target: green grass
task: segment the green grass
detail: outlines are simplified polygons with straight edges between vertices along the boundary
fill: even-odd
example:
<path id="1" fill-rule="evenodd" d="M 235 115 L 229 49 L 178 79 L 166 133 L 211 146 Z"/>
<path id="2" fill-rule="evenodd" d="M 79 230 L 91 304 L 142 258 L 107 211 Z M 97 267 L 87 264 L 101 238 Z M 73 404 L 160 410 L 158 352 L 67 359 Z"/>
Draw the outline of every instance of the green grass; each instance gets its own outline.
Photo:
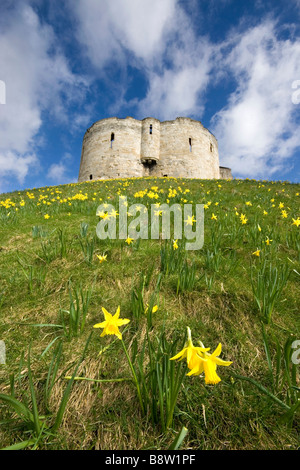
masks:
<path id="1" fill-rule="evenodd" d="M 10 447 L 35 449 L 168 449 L 181 443 L 181 449 L 297 449 L 299 445 L 299 364 L 292 363 L 293 341 L 300 340 L 299 323 L 300 291 L 300 228 L 295 222 L 299 217 L 300 185 L 278 182 L 247 180 L 193 180 L 169 178 L 146 178 L 97 181 L 23 191 L 0 195 L 0 338 L 6 344 L 6 364 L 0 365 L 0 448 Z M 119 195 L 127 196 L 128 204 L 181 203 L 205 203 L 205 232 L 203 249 L 186 252 L 183 241 L 178 240 L 178 250 L 173 249 L 173 240 L 137 240 L 129 245 L 123 240 L 101 240 L 96 236 L 97 208 L 102 203 L 113 204 L 119 213 Z M 218 367 L 217 372 L 222 380 L 216 385 L 206 385 L 203 376 L 184 377 L 178 392 L 172 395 L 173 379 L 184 372 L 184 363 L 169 361 L 169 357 L 183 347 L 187 325 L 191 328 L 194 344 L 201 340 L 213 352 L 218 344 L 222 344 L 221 358 L 232 363 L 229 367 Z M 130 323 L 120 329 L 141 386 L 144 408 L 140 406 L 136 387 L 121 341 L 115 336 L 100 337 L 100 331 L 92 326 L 104 320 L 101 306 L 114 314 L 120 304 L 120 317 L 130 319 Z M 101 264 L 96 255 L 107 255 Z M 246 215 L 247 223 L 242 225 L 241 214 Z M 173 411 L 173 395 L 177 400 Z"/>

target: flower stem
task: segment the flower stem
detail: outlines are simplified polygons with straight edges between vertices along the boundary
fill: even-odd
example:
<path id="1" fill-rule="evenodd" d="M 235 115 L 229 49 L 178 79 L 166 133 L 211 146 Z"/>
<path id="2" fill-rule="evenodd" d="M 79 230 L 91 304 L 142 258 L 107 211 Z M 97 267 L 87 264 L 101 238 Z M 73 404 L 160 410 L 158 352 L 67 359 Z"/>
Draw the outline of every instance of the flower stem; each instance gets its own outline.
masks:
<path id="1" fill-rule="evenodd" d="M 130 381 L 133 379 L 129 378 L 125 378 L 107 379 L 95 379 L 84 377 L 74 377 L 74 380 L 83 381 L 90 381 L 100 383 L 120 382 L 126 381 Z M 70 380 L 71 378 L 71 376 L 66 376 L 64 377 L 66 380 Z"/>

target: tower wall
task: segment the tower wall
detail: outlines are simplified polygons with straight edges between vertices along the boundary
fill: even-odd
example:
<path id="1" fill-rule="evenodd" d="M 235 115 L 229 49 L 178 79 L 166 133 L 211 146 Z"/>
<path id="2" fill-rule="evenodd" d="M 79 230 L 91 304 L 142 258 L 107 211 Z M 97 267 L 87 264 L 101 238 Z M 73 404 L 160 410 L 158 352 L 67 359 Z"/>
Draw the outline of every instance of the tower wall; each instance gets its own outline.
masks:
<path id="1" fill-rule="evenodd" d="M 144 164 L 144 162 L 158 162 L 160 155 L 160 128 L 161 124 L 159 120 L 151 118 L 147 118 L 142 121 L 141 147 L 141 160 Z"/>
<path id="2" fill-rule="evenodd" d="M 84 135 L 79 176 L 79 181 L 84 181 L 92 179 L 101 179 L 135 177 L 140 177 L 144 175 L 144 168 L 140 158 L 141 152 L 141 122 L 131 118 L 122 119 L 114 118 L 107 118 L 99 121 L 92 125 Z"/>
<path id="3" fill-rule="evenodd" d="M 223 179 L 230 179 L 230 180 L 234 178 L 232 176 L 231 169 L 229 168 L 220 166 L 220 178 Z"/>
<path id="4" fill-rule="evenodd" d="M 206 179 L 220 178 L 218 143 L 215 137 L 198 121 L 179 117 L 172 121 L 161 122 L 153 118 L 147 118 L 141 121 L 128 117 L 122 120 L 115 117 L 98 121 L 89 128 L 84 135 L 79 176 L 79 182 L 91 179 L 102 179 L 153 176 L 165 176 Z"/>
<path id="5" fill-rule="evenodd" d="M 187 118 L 178 118 L 173 121 L 166 121 L 161 123 L 161 135 L 159 171 L 163 175 L 178 177 L 211 179 L 214 178 L 219 178 L 219 167 L 218 144 L 214 136 L 198 121 Z"/>

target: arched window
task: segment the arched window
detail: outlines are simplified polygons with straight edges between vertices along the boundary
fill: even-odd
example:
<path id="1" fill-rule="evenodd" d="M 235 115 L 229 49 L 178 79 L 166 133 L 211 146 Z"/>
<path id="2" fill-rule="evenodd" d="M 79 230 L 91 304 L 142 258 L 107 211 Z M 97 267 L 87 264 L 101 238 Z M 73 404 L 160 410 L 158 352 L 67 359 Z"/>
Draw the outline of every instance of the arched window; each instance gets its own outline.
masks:
<path id="1" fill-rule="evenodd" d="M 111 133 L 111 145 L 110 145 L 112 149 L 112 147 L 113 143 L 115 139 L 114 133 Z"/>
<path id="2" fill-rule="evenodd" d="M 90 180 L 94 179 L 93 178 L 92 173 L 90 176 Z"/>
<path id="3" fill-rule="evenodd" d="M 192 140 L 193 139 L 189 138 L 189 147 L 191 153 L 192 151 Z"/>
<path id="4" fill-rule="evenodd" d="M 151 136 L 152 134 L 152 124 L 150 124 L 149 132 Z"/>

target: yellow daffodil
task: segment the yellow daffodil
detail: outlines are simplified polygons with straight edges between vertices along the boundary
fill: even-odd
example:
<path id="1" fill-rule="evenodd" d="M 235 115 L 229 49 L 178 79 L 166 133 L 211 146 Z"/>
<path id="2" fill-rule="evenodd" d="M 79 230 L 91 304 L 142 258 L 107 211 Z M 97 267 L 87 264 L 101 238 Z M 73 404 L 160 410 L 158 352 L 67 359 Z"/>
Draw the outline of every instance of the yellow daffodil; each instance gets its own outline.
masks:
<path id="1" fill-rule="evenodd" d="M 120 214 L 118 214 L 118 213 L 114 208 L 111 213 L 108 215 L 111 217 L 115 217 Z"/>
<path id="2" fill-rule="evenodd" d="M 265 242 L 267 246 L 268 244 L 268 247 L 273 240 L 270 240 L 268 236 L 267 235 Z"/>
<path id="3" fill-rule="evenodd" d="M 158 310 L 158 306 L 156 304 L 152 309 L 152 313 L 154 313 Z M 149 309 L 149 305 L 148 304 L 146 305 L 145 314 L 147 314 Z"/>
<path id="4" fill-rule="evenodd" d="M 107 255 L 96 255 L 100 262 L 101 263 L 107 260 Z"/>
<path id="5" fill-rule="evenodd" d="M 299 227 L 300 225 L 300 218 L 299 217 L 296 219 L 292 218 L 294 219 L 292 219 L 293 221 L 292 225 L 296 225 L 296 227 Z"/>
<path id="6" fill-rule="evenodd" d="M 44 217 L 45 219 L 49 219 L 51 217 L 47 214 L 45 214 Z"/>
<path id="7" fill-rule="evenodd" d="M 240 218 L 242 224 L 246 224 L 248 220 L 245 215 L 246 214 L 242 214 L 241 213 Z"/>
<path id="8" fill-rule="evenodd" d="M 130 238 L 129 236 L 125 241 L 129 246 L 133 241 L 135 239 Z"/>
<path id="9" fill-rule="evenodd" d="M 189 327 L 187 327 L 188 336 L 187 341 L 183 350 L 173 357 L 169 359 L 172 360 L 181 360 L 186 358 L 187 360 L 187 364 L 189 369 L 192 369 L 196 367 L 198 360 L 199 360 L 197 356 L 199 353 L 203 353 L 210 350 L 210 348 L 195 347 L 193 344 L 191 336 L 191 331 Z"/>
<path id="10" fill-rule="evenodd" d="M 217 216 L 213 213 L 211 217 L 212 220 L 217 220 Z"/>
<path id="11" fill-rule="evenodd" d="M 174 240 L 173 243 L 173 248 L 174 250 L 178 249 L 178 247 L 177 240 Z"/>
<path id="12" fill-rule="evenodd" d="M 288 216 L 287 212 L 285 211 L 287 210 L 282 210 L 282 216 L 283 218 L 287 218 Z"/>
<path id="13" fill-rule="evenodd" d="M 201 348 L 204 350 L 199 355 L 197 354 L 194 367 L 190 369 L 192 370 L 186 375 L 191 376 L 199 375 L 204 372 L 205 378 L 205 384 L 216 384 L 221 381 L 220 377 L 217 375 L 216 370 L 217 366 L 228 366 L 232 364 L 232 362 L 223 360 L 218 357 L 220 355 L 222 346 L 220 342 L 215 351 L 211 354 L 206 352 L 205 348 Z"/>
<path id="14" fill-rule="evenodd" d="M 260 256 L 260 251 L 262 250 L 257 249 L 256 251 L 252 253 L 254 255 L 258 257 Z"/>
<path id="15" fill-rule="evenodd" d="M 196 221 L 193 214 L 192 216 L 188 216 L 187 220 L 185 220 L 185 223 L 188 225 L 194 225 L 192 224 Z"/>
<path id="16" fill-rule="evenodd" d="M 104 312 L 105 321 L 102 322 L 94 325 L 93 327 L 96 328 L 103 328 L 103 332 L 101 333 L 100 337 L 102 337 L 106 335 L 116 335 L 120 340 L 122 339 L 122 335 L 120 331 L 119 332 L 119 327 L 123 325 L 127 324 L 131 321 L 128 319 L 119 319 L 120 311 L 120 307 L 119 305 L 116 312 L 114 315 L 110 314 L 103 306 L 102 308 L 103 314 Z"/>

